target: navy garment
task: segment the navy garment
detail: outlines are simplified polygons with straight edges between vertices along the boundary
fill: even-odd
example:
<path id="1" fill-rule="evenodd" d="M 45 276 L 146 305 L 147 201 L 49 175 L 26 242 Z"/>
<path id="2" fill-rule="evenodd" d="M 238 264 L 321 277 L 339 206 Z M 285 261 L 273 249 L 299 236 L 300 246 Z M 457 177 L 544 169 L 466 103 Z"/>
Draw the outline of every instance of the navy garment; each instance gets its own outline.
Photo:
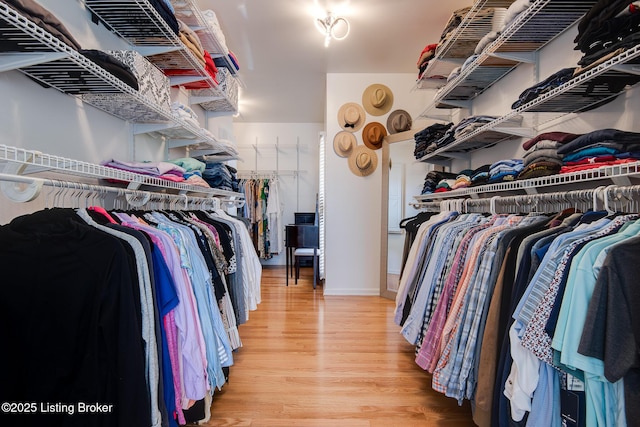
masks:
<path id="1" fill-rule="evenodd" d="M 578 34 L 575 39 L 577 50 L 584 50 L 597 38 L 597 34 L 604 29 L 607 30 L 606 23 L 614 18 L 632 2 L 628 0 L 599 0 L 584 16 L 580 21 L 578 25 Z M 613 27 L 613 31 L 617 27 Z"/>
<path id="2" fill-rule="evenodd" d="M 573 78 L 575 67 L 573 68 L 564 68 L 553 74 L 541 82 L 528 88 L 519 95 L 519 99 L 511 105 L 513 110 L 533 100 L 539 96 L 556 88 L 567 82 Z"/>
<path id="3" fill-rule="evenodd" d="M 200 156 L 194 158 L 206 164 L 205 170 L 202 174 L 202 178 L 213 188 L 229 191 L 239 192 L 239 181 L 237 177 L 237 170 L 230 166 L 220 162 L 211 160 L 207 160 L 206 156 Z"/>
<path id="4" fill-rule="evenodd" d="M 570 142 L 560 146 L 557 150 L 559 154 L 564 154 L 569 153 L 601 143 L 606 142 L 611 142 L 629 147 L 629 151 L 635 151 L 640 149 L 640 133 L 633 132 L 629 132 L 611 128 L 606 128 L 593 131 L 580 136 Z"/>
<path id="5" fill-rule="evenodd" d="M 415 144 L 414 155 L 417 160 L 432 152 L 438 148 L 436 142 L 446 134 L 453 125 L 453 123 L 444 124 L 436 123 L 414 134 Z"/>

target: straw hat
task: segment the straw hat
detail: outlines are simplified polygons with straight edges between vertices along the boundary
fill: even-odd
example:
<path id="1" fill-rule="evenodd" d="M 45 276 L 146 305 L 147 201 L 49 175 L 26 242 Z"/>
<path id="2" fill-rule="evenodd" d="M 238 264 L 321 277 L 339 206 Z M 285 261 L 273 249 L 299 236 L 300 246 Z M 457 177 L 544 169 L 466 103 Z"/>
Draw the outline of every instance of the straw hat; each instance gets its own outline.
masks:
<path id="1" fill-rule="evenodd" d="M 360 130 L 364 124 L 366 118 L 366 114 L 362 106 L 356 103 L 350 102 L 341 106 L 338 112 L 337 119 L 338 117 L 338 122 L 341 128 L 346 131 L 353 132 Z"/>
<path id="2" fill-rule="evenodd" d="M 357 145 L 357 141 L 355 136 L 353 133 L 345 131 L 340 131 L 335 135 L 333 143 L 335 153 L 341 157 L 348 157 L 353 149 Z"/>
<path id="3" fill-rule="evenodd" d="M 366 112 L 374 116 L 378 116 L 383 115 L 390 111 L 393 104 L 394 97 L 392 91 L 387 86 L 380 84 L 372 84 L 365 89 L 362 96 L 362 103 Z"/>
<path id="4" fill-rule="evenodd" d="M 363 145 L 357 145 L 352 151 L 348 159 L 349 168 L 356 176 L 367 176 L 373 173 L 377 167 L 378 160 L 377 155 L 374 151 Z"/>
<path id="5" fill-rule="evenodd" d="M 363 142 L 367 147 L 371 149 L 376 150 L 382 147 L 383 139 L 387 134 L 385 127 L 381 123 L 377 122 L 372 122 L 367 124 L 364 128 L 362 132 L 362 136 Z"/>
<path id="6" fill-rule="evenodd" d="M 410 130 L 412 126 L 412 120 L 411 116 L 407 111 L 398 109 L 391 112 L 387 119 L 387 128 L 390 134 L 393 134 Z"/>

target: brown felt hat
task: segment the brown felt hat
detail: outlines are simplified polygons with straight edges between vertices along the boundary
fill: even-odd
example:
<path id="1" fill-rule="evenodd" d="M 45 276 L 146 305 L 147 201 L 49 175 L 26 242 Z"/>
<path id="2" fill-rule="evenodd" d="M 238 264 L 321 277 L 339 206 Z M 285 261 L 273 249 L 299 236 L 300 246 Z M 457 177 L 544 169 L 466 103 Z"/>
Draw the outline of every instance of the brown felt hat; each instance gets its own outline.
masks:
<path id="1" fill-rule="evenodd" d="M 386 128 L 381 123 L 377 122 L 372 122 L 367 124 L 364 128 L 362 132 L 362 138 L 365 145 L 371 149 L 376 150 L 382 147 L 383 139 L 387 134 Z"/>

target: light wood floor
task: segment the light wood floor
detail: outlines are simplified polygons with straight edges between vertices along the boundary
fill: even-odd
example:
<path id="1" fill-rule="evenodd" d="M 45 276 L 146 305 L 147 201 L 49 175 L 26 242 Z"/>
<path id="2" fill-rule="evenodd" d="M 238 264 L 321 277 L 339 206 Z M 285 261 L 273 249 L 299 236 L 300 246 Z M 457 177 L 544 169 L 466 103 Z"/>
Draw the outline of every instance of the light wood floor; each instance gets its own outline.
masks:
<path id="1" fill-rule="evenodd" d="M 458 407 L 457 402 L 431 390 L 431 377 L 414 363 L 414 348 L 403 339 L 393 321 L 394 302 L 377 297 L 323 296 L 321 285 L 316 291 L 312 290 L 310 269 L 302 269 L 303 279 L 295 286 L 292 280 L 286 288 L 284 268 L 264 268 L 262 284 L 262 302 L 256 312 L 251 312 L 249 322 L 239 327 L 243 346 L 235 354 L 235 364 L 231 368 L 229 383 L 214 395 L 211 420 L 207 426 L 369 426 L 378 427 L 401 426 L 472 426 L 469 404 Z"/>

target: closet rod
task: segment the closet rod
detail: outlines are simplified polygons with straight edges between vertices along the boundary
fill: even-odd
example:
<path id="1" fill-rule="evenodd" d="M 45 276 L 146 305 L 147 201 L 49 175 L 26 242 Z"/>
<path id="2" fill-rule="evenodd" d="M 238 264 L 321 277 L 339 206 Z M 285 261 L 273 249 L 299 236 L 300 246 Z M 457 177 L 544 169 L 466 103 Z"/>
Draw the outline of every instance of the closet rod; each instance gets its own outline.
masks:
<path id="1" fill-rule="evenodd" d="M 57 188 L 62 191 L 70 191 L 93 192 L 96 196 L 110 194 L 117 196 L 124 196 L 130 205 L 136 207 L 142 207 L 150 201 L 157 202 L 165 201 L 176 204 L 180 203 L 186 206 L 199 204 L 205 207 L 207 203 L 212 203 L 212 209 L 217 208 L 222 203 L 228 206 L 240 207 L 244 205 L 245 199 L 240 199 L 213 197 L 195 197 L 184 194 L 179 195 L 111 187 L 107 186 L 49 179 L 0 173 L 0 188 L 5 195 L 14 202 L 29 202 L 38 197 L 43 186 Z M 28 186 L 29 190 L 25 191 L 24 185 Z"/>
<path id="2" fill-rule="evenodd" d="M 610 206 L 640 201 L 640 186 L 620 186 L 612 185 L 607 187 L 600 187 L 592 189 L 576 190 L 565 192 L 542 193 L 538 194 L 506 196 L 495 196 L 490 198 L 476 199 L 459 198 L 446 200 L 438 202 L 421 202 L 412 204 L 415 208 L 429 210 L 456 210 L 460 212 L 489 212 L 493 213 L 504 212 L 537 212 L 547 210 L 560 210 L 570 207 L 579 207 L 586 210 L 591 209 L 596 210 L 602 208 L 606 209 Z"/>
<path id="3" fill-rule="evenodd" d="M 267 179 L 279 177 L 284 176 L 291 176 L 296 177 L 300 174 L 306 171 L 286 170 L 282 170 L 278 171 L 274 170 L 253 170 L 251 171 L 238 171 L 237 175 L 239 179 Z"/>

